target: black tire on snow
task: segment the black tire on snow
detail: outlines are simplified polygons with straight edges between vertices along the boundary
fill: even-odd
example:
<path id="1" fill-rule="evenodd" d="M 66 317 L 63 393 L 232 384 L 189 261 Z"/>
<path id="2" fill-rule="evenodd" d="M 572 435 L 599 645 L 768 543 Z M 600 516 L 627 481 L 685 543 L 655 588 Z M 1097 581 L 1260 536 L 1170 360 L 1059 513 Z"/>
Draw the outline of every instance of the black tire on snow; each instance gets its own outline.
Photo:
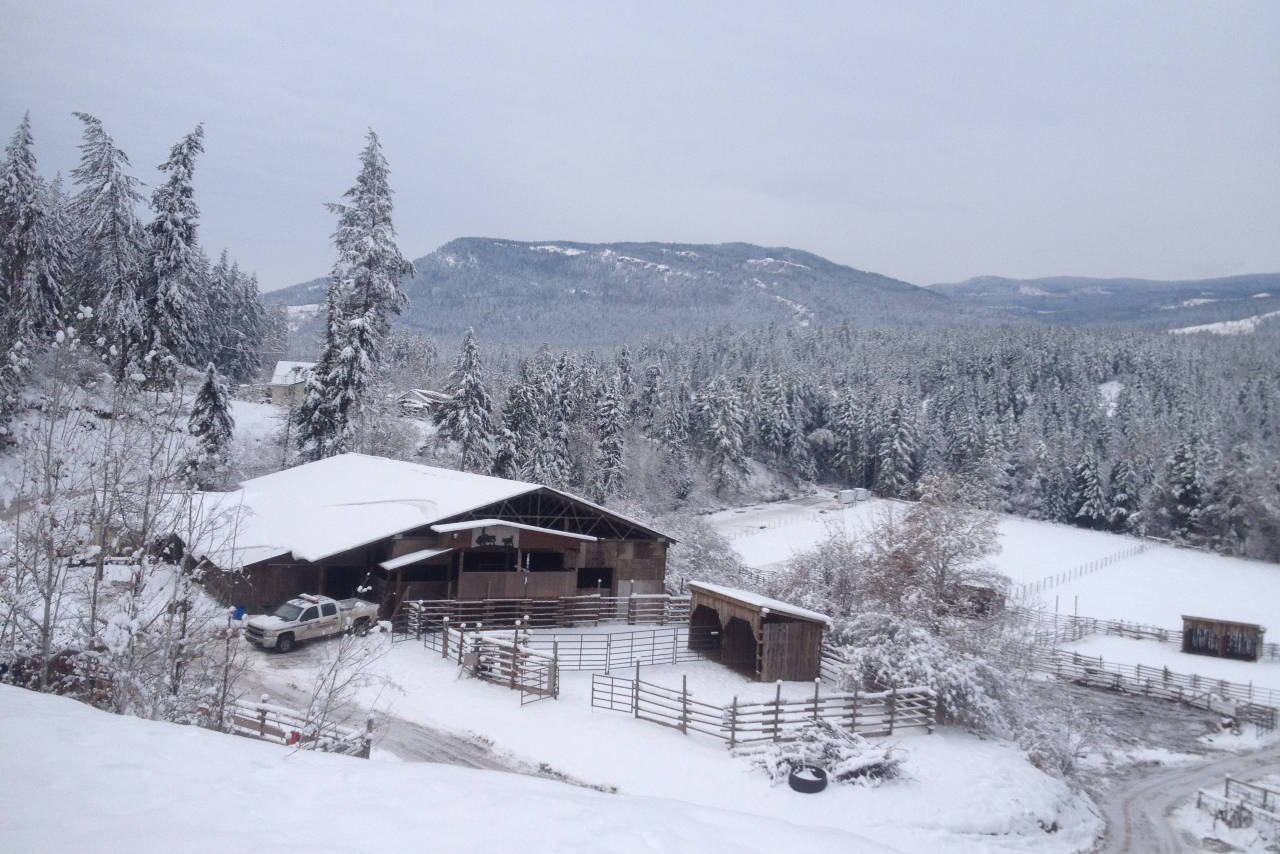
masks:
<path id="1" fill-rule="evenodd" d="M 807 765 L 794 768 L 789 775 L 788 783 L 791 789 L 801 793 L 817 793 L 823 791 L 828 786 L 828 778 L 824 769 Z M 807 772 L 817 779 L 810 779 L 799 776 L 803 772 Z"/>
<path id="2" fill-rule="evenodd" d="M 276 650 L 280 653 L 287 653 L 291 651 L 295 648 L 296 644 L 295 637 L 291 634 L 284 634 L 277 639 Z"/>

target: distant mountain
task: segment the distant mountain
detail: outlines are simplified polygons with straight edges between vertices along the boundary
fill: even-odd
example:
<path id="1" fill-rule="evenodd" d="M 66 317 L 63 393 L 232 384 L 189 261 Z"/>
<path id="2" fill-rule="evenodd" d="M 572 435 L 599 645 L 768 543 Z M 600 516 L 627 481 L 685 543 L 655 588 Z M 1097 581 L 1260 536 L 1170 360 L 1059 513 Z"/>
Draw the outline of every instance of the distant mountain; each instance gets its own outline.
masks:
<path id="1" fill-rule="evenodd" d="M 849 322 L 861 326 L 928 326 L 956 323 L 970 313 L 975 320 L 985 312 L 957 309 L 946 296 L 901 281 L 837 264 L 807 252 L 737 243 L 713 245 L 630 243 L 522 242 L 484 238 L 461 238 L 416 261 L 417 276 L 401 284 L 413 303 L 398 323 L 446 340 L 457 339 L 471 325 L 481 339 L 514 346 L 606 347 L 722 326 L 754 327 L 772 323 L 788 325 Z M 269 302 L 298 307 L 322 305 L 328 279 L 320 279 L 264 295 Z M 293 308 L 289 314 L 304 332 L 318 328 L 307 308 Z"/>
<path id="2" fill-rule="evenodd" d="M 1158 281 L 1138 279 L 1105 279 L 1074 277 L 1057 277 L 1034 279 L 1014 279 L 986 276 L 957 283 L 932 285 L 929 289 L 972 307 L 1001 312 L 1009 316 L 1045 322 L 1075 325 L 1114 324 L 1166 329 L 1253 317 L 1280 309 L 1280 272 L 1188 281 Z"/>

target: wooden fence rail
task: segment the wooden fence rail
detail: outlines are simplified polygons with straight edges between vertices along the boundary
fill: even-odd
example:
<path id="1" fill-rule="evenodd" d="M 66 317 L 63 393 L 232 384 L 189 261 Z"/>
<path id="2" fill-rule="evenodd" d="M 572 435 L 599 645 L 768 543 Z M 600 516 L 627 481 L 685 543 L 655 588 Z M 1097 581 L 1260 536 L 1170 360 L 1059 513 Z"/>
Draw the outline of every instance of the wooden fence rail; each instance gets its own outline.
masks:
<path id="1" fill-rule="evenodd" d="M 741 703 L 735 698 L 729 706 L 720 706 L 697 700 L 689 693 L 686 681 L 677 689 L 640 680 L 638 666 L 633 679 L 603 674 L 593 674 L 591 700 L 592 708 L 632 713 L 634 717 L 678 729 L 683 733 L 696 732 L 722 739 L 731 747 L 754 742 L 792 740 L 808 724 L 822 719 L 859 734 L 878 736 L 909 728 L 924 728 L 930 732 L 936 723 L 937 707 L 933 692 L 924 687 L 896 688 L 881 692 L 822 695 L 816 682 L 813 696 L 800 700 L 783 699 L 780 685 L 773 701 Z"/>
<path id="2" fill-rule="evenodd" d="M 1236 683 L 1142 665 L 1125 665 L 1106 662 L 1100 657 L 1083 656 L 1077 653 L 1056 650 L 1039 652 L 1036 656 L 1033 665 L 1036 670 L 1098 687 L 1105 687 L 1169 699 L 1210 709 L 1215 699 L 1234 704 L 1237 710 L 1246 704 L 1276 709 L 1280 708 L 1280 692 L 1247 684 Z"/>
<path id="3" fill-rule="evenodd" d="M 1089 636 L 1097 634 L 1156 641 L 1182 647 L 1182 631 L 1139 623 L 1082 616 L 1059 614 L 1049 614 L 1025 607 L 1013 607 L 1009 611 L 1027 620 L 1033 630 L 1034 642 L 1040 645 L 1055 645 L 1077 641 Z M 1263 643 L 1260 648 L 1260 658 L 1280 661 L 1280 643 Z"/>
<path id="4" fill-rule="evenodd" d="M 368 758 L 372 743 L 373 721 L 370 716 L 363 730 L 345 727 L 332 723 L 309 718 L 305 713 L 264 702 L 236 702 L 230 710 L 228 731 L 235 734 L 302 748 L 355 755 Z"/>
<path id="5" fill-rule="evenodd" d="M 413 600 L 403 603 L 393 622 L 394 640 L 405 640 L 440 631 L 448 624 L 480 624 L 487 629 L 513 627 L 518 623 L 530 628 L 561 628 L 598 625 L 602 623 L 655 624 L 688 624 L 691 597 L 656 594 L 613 597 L 594 595 L 544 599 L 434 600 Z"/>

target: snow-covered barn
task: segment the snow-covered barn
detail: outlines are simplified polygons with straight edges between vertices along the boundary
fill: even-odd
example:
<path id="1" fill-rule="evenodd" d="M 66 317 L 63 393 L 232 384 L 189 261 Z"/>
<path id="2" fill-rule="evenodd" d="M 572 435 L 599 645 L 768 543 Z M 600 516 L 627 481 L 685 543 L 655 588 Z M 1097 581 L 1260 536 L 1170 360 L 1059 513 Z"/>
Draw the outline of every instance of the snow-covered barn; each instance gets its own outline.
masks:
<path id="1" fill-rule="evenodd" d="M 269 386 L 270 401 L 276 405 L 290 407 L 300 406 L 303 400 L 307 378 L 316 364 L 311 362 L 277 361 L 273 370 Z"/>
<path id="2" fill-rule="evenodd" d="M 304 591 L 346 597 L 367 586 L 364 596 L 382 604 L 388 614 L 405 598 L 551 598 L 598 592 L 604 595 L 659 593 L 663 588 L 669 538 L 647 526 L 574 495 L 545 486 L 358 454 L 344 454 L 249 480 L 237 492 L 209 494 L 204 501 L 207 524 L 195 551 L 214 566 L 206 584 L 229 603 L 259 609 Z"/>

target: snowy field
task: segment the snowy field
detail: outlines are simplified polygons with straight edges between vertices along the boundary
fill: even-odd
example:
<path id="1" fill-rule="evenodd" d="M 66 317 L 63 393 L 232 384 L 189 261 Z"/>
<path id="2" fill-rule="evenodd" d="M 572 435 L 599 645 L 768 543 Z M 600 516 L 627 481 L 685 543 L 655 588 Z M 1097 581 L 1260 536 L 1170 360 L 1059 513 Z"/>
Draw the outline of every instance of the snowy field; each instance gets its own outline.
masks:
<path id="1" fill-rule="evenodd" d="M 517 692 L 459 675 L 458 666 L 412 642 L 390 646 L 385 635 L 366 639 L 388 648 L 375 667 L 386 679 L 365 689 L 364 702 L 377 702 L 396 716 L 425 725 L 479 734 L 502 750 L 592 784 L 614 785 L 622 795 L 680 800 L 686 809 L 733 810 L 797 826 L 797 836 L 788 850 L 829 850 L 803 841 L 798 828 L 824 828 L 877 841 L 901 852 L 1072 851 L 1089 843 L 1101 826 L 1086 799 L 1029 765 L 1015 746 L 947 730 L 896 735 L 888 741 L 903 751 L 907 776 L 872 789 L 837 785 L 814 797 L 771 786 L 767 777 L 714 738 L 680 732 L 618 712 L 590 707 L 591 673 L 562 672 L 560 696 L 521 707 Z M 776 686 L 750 682 L 716 663 L 697 662 L 642 668 L 642 679 L 677 688 L 685 675 L 694 698 L 718 704 L 738 698 L 772 699 Z M 253 662 L 266 682 L 275 677 L 302 686 L 325 655 L 325 645 L 315 643 L 287 656 L 254 653 Z M 783 698 L 811 697 L 813 683 L 785 683 Z M 1041 828 L 1056 822 L 1063 830 L 1049 835 Z M 728 843 L 712 845 L 712 850 L 728 850 Z"/>
<path id="2" fill-rule="evenodd" d="M 1142 552 L 1056 583 L 1052 580 L 1111 556 L 1130 551 L 1144 542 L 1135 538 L 1080 529 L 1071 526 L 1004 516 L 999 523 L 1001 551 L 991 559 L 992 566 L 1012 579 L 1016 596 L 1021 585 L 1038 585 L 1025 595 L 1052 611 L 1056 605 L 1061 613 L 1141 623 L 1180 630 L 1182 614 L 1254 622 L 1280 630 L 1280 566 L 1151 543 Z M 827 492 L 825 496 L 725 510 L 706 518 L 727 537 L 748 565 L 766 571 L 777 569 L 794 555 L 812 548 L 834 530 L 855 534 L 901 506 L 899 502 L 876 500 L 841 506 Z"/>
<path id="3" fill-rule="evenodd" d="M 0 781 L 0 849 L 13 852 L 223 852 L 271 847 L 318 853 L 363 851 L 570 852 L 707 852 L 724 847 L 743 852 L 812 851 L 892 851 L 840 830 L 683 803 L 664 797 L 611 795 L 529 777 L 436 764 L 369 760 L 306 752 L 177 725 L 108 714 L 71 700 L 0 685 L 0 755 L 5 756 Z"/>

